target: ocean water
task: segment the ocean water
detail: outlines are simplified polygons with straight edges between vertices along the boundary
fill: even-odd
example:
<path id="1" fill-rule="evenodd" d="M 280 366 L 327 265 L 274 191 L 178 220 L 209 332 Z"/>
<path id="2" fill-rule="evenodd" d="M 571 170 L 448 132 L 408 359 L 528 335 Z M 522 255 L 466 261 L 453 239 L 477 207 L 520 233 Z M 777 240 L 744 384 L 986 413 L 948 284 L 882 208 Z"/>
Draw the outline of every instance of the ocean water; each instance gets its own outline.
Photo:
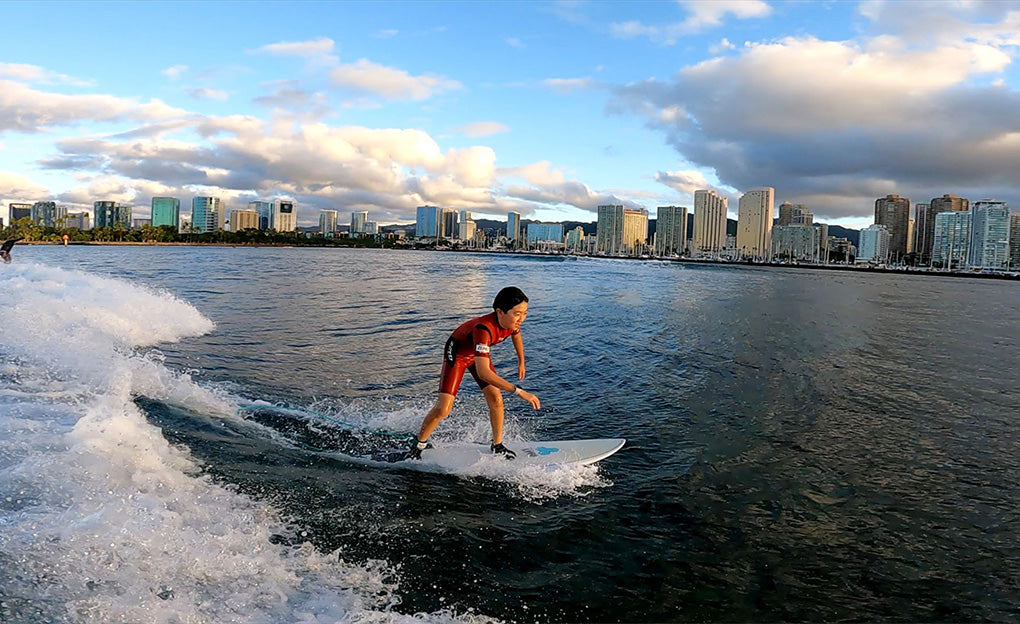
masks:
<path id="1" fill-rule="evenodd" d="M 0 270 L 0 622 L 335 622 L 339 621 L 546 622 L 895 620 L 900 621 L 1017 621 L 1020 606 L 1020 283 L 1006 281 L 684 265 L 674 263 L 347 249 L 19 246 L 10 265 Z M 594 466 L 536 471 L 493 459 L 457 475 L 372 465 L 325 450 L 347 443 L 352 426 L 401 434 L 415 432 L 434 397 L 444 338 L 462 320 L 486 311 L 495 291 L 513 283 L 532 298 L 524 334 L 528 388 L 541 396 L 543 411 L 508 397 L 506 442 L 589 437 L 626 437 L 624 450 Z M 485 403 L 469 378 L 436 439 L 483 442 L 489 436 Z M 510 378 L 517 369 L 512 347 L 502 344 L 493 353 L 498 372 Z M 285 406 L 266 419 L 244 409 L 254 404 Z"/>

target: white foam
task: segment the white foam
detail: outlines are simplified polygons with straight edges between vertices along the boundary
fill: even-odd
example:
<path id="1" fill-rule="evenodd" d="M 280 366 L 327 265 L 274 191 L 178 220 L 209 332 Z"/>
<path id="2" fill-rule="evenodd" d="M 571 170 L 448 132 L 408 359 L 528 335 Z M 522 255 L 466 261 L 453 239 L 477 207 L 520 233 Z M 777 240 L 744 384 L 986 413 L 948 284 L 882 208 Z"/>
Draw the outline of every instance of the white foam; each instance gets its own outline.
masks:
<path id="1" fill-rule="evenodd" d="M 273 534 L 288 534 L 287 524 L 273 509 L 203 477 L 186 450 L 172 446 L 131 400 L 138 393 L 204 413 L 229 416 L 237 406 L 230 398 L 198 386 L 186 375 L 168 370 L 152 346 L 210 332 L 215 326 L 192 306 L 166 293 L 87 273 L 19 263 L 0 270 L 0 289 L 6 296 L 0 311 L 0 429 L 9 433 L 0 442 L 0 619 L 23 621 L 128 622 L 276 622 L 397 621 L 413 619 L 393 611 L 398 604 L 396 572 L 385 561 L 353 566 L 342 561 L 340 552 L 320 553 L 308 544 L 290 546 L 272 541 Z M 417 618 L 441 622 L 477 618 L 438 613 Z"/>

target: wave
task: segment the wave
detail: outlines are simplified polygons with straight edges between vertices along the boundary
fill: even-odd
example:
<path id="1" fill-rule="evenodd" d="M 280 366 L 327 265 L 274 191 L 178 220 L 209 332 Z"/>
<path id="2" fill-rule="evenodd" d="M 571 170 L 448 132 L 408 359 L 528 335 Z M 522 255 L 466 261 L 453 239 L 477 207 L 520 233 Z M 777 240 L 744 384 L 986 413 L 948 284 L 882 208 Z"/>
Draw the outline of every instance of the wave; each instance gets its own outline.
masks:
<path id="1" fill-rule="evenodd" d="M 324 554 L 295 536 L 287 521 L 271 507 L 211 480 L 184 448 L 171 445 L 132 400 L 141 395 L 215 417 L 230 417 L 239 406 L 231 395 L 199 386 L 187 373 L 169 370 L 155 346 L 213 332 L 216 326 L 191 305 L 168 293 L 109 277 L 39 265 L 17 263 L 0 272 L 0 388 L 0 460 L 0 620 L 31 622 L 270 622 L 399 621 L 403 620 L 460 621 L 479 618 L 451 613 L 400 615 L 397 571 L 389 562 L 345 563 L 340 551 Z"/>

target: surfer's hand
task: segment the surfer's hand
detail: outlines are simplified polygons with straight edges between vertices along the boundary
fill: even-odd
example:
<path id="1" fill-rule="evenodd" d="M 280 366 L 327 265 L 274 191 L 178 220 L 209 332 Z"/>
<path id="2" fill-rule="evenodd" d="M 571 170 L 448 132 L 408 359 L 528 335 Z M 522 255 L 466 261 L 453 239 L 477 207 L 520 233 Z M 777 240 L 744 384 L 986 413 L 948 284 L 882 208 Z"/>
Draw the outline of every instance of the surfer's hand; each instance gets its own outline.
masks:
<path id="1" fill-rule="evenodd" d="M 519 395 L 522 399 L 526 401 L 536 410 L 541 408 L 540 400 L 536 395 L 526 391 L 522 389 Z"/>
<path id="2" fill-rule="evenodd" d="M 518 379 L 522 381 L 525 377 L 525 365 L 523 362 L 519 362 L 518 367 Z"/>

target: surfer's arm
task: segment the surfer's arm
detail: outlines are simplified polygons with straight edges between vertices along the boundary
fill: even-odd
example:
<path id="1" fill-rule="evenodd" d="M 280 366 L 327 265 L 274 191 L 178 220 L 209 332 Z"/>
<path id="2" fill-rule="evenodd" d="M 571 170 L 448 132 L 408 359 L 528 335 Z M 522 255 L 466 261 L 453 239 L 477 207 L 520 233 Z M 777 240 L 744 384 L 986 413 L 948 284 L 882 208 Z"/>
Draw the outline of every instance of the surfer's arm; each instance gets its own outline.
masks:
<path id="1" fill-rule="evenodd" d="M 535 409 L 540 409 L 540 402 L 537 396 L 507 381 L 499 376 L 489 365 L 481 363 L 477 363 L 475 369 L 480 380 L 483 382 L 496 387 L 503 391 L 512 393 L 529 403 Z"/>
<path id="2" fill-rule="evenodd" d="M 517 355 L 518 363 L 518 379 L 522 381 L 525 377 L 525 359 L 523 341 L 520 333 L 512 334 L 512 341 Z"/>

